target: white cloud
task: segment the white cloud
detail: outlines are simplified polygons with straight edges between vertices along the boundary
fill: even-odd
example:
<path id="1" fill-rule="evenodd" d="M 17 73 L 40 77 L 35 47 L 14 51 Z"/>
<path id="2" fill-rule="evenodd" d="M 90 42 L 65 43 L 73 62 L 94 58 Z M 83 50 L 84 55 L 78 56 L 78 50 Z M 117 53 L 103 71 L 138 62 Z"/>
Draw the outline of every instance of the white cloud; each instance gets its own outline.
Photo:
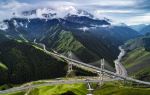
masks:
<path id="1" fill-rule="evenodd" d="M 17 12 L 21 11 L 26 8 L 30 7 L 30 5 L 26 3 L 20 3 L 16 1 L 12 0 L 14 1 L 9 2 L 5 3 L 7 2 L 3 3 L 0 3 L 0 17 L 1 15 L 0 20 L 6 19 L 10 19 L 8 18 L 12 17 L 13 12 Z"/>
<path id="2" fill-rule="evenodd" d="M 136 24 L 141 24 L 145 23 L 146 24 L 150 24 L 150 13 L 147 13 L 139 16 L 135 16 L 125 20 L 125 22 L 126 22 L 131 25 Z"/>
<path id="3" fill-rule="evenodd" d="M 102 6 L 131 6 L 135 5 L 136 1 L 135 3 L 134 0 L 94 0 L 98 2 L 91 3 L 93 2 L 90 3 L 93 4 L 94 4 Z"/>
<path id="4" fill-rule="evenodd" d="M 101 14 L 104 13 L 102 14 L 107 13 L 133 13 L 135 11 L 131 10 L 107 10 L 103 9 L 105 10 L 96 10 L 95 13 L 97 14 Z"/>
<path id="5" fill-rule="evenodd" d="M 78 7 L 82 9 L 86 9 L 87 11 L 92 13 L 97 17 L 101 18 L 105 17 L 109 19 L 113 19 L 115 21 L 120 22 L 124 22 L 128 24 L 145 23 L 150 23 L 150 13 L 145 14 L 140 16 L 136 16 L 139 11 L 140 14 L 140 11 L 136 10 L 134 10 L 134 5 L 135 7 L 138 0 L 61 0 L 63 1 L 57 0 L 52 0 L 54 1 L 48 0 L 37 0 L 38 2 L 27 3 L 19 2 L 15 0 L 11 0 L 10 2 L 4 3 L 0 3 L 0 20 L 1 20 L 12 17 L 12 13 L 15 12 L 17 13 L 22 11 L 24 10 L 28 10 L 32 8 L 32 9 L 39 8 L 49 7 L 53 7 L 57 8 L 58 12 L 59 11 L 63 13 L 59 15 L 62 15 L 68 12 L 76 13 L 76 8 L 75 10 L 74 6 L 78 8 Z M 89 5 L 93 5 L 100 6 L 101 8 L 96 7 L 94 8 L 90 7 L 86 7 L 86 8 L 84 7 Z M 128 7 L 133 7 L 133 9 L 129 9 L 128 11 L 126 8 Z M 39 14 L 40 13 L 44 11 L 39 10 Z M 117 9 L 111 9 L 115 7 Z M 108 9 L 106 6 L 110 6 L 109 7 Z M 125 8 L 125 9 L 121 9 L 121 8 Z M 103 6 L 105 6 L 105 7 L 104 9 Z M 128 15 L 128 16 L 126 15 L 127 13 Z M 132 16 L 130 15 L 131 13 L 132 15 Z M 132 17 L 133 16 L 135 17 Z"/>
<path id="6" fill-rule="evenodd" d="M 0 8 L 5 9 L 11 9 L 12 10 L 17 8 L 18 9 L 19 8 L 28 6 L 30 4 L 24 3 L 20 3 L 16 1 L 12 1 L 9 3 L 1 3 L 1 4 Z"/>
<path id="7" fill-rule="evenodd" d="M 67 1 L 71 1 L 80 5 L 93 5 L 106 6 L 132 6 L 136 4 L 135 0 L 69 0 Z"/>
<path id="8" fill-rule="evenodd" d="M 38 2 L 33 4 L 29 3 L 25 3 L 16 1 L 17 0 L 13 0 L 9 2 L 4 2 L 0 3 L 0 20 L 7 19 L 11 18 L 13 15 L 14 12 L 17 16 L 18 14 L 19 16 L 20 12 L 27 10 L 39 8 L 43 8 L 42 9 L 46 7 L 57 8 L 59 8 L 60 13 L 61 12 L 65 12 L 63 13 L 70 11 L 74 12 L 75 9 L 73 9 L 72 5 L 76 5 L 74 3 L 62 1 L 56 1 L 58 2 L 52 1 L 38 1 Z M 43 10 L 41 11 L 42 10 L 38 10 L 39 16 L 42 11 L 43 13 Z"/>

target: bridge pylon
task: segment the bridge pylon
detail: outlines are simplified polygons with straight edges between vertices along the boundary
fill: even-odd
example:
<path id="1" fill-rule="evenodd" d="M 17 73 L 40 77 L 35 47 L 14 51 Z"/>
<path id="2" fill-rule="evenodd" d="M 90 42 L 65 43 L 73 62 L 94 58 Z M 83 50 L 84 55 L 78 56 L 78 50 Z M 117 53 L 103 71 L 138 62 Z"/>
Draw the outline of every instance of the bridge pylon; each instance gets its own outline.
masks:
<path id="1" fill-rule="evenodd" d="M 68 65 L 68 71 L 67 72 L 69 73 L 73 71 L 73 67 L 71 62 L 69 62 Z"/>
<path id="2" fill-rule="evenodd" d="M 101 59 L 100 64 L 101 71 L 97 72 L 99 77 L 98 77 L 100 80 L 99 84 L 100 86 L 104 84 L 103 83 L 104 71 L 103 73 L 105 61 L 104 59 Z"/>
<path id="3" fill-rule="evenodd" d="M 75 73 L 73 69 L 73 65 L 72 62 L 68 61 L 68 66 L 67 73 L 67 77 L 70 77 L 75 76 Z M 68 58 L 71 58 L 72 60 L 72 54 L 69 50 L 68 54 Z"/>

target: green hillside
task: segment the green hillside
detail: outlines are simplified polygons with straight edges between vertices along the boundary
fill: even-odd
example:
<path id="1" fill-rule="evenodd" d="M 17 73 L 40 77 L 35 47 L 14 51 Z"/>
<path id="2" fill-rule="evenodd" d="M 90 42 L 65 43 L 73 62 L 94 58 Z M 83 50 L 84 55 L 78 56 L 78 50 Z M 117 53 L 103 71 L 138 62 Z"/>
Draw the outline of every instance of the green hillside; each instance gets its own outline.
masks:
<path id="1" fill-rule="evenodd" d="M 33 81 L 41 79 L 48 79 L 61 77 L 65 77 L 67 73 L 67 62 L 61 59 L 59 59 L 55 57 L 50 54 L 46 54 L 41 48 L 37 48 L 33 43 L 28 43 L 23 41 L 13 40 L 9 39 L 2 34 L 0 34 L 1 38 L 0 39 L 4 39 L 2 40 L 0 40 L 0 85 L 7 84 L 19 84 L 31 81 Z M 80 76 L 81 75 L 88 75 L 86 76 L 92 75 L 96 75 L 92 73 L 87 71 L 82 70 L 78 68 L 73 67 L 74 70 L 75 68 L 75 74 Z M 11 85 L 10 86 L 11 88 Z"/>
<path id="2" fill-rule="evenodd" d="M 7 66 L 0 62 L 0 70 L 8 70 Z"/>
<path id="3" fill-rule="evenodd" d="M 59 26 L 53 27 L 52 26 L 51 30 L 48 31 L 53 33 L 47 35 L 45 38 L 43 37 L 45 39 L 42 39 L 42 42 L 46 44 L 46 45 L 49 49 L 53 49 L 59 52 L 60 53 L 67 53 L 68 51 L 72 51 L 78 58 L 85 62 L 92 62 L 100 59 L 100 57 L 96 54 L 94 53 L 86 47 L 76 39 L 71 31 L 67 31 L 62 29 L 62 27 Z"/>
<path id="4" fill-rule="evenodd" d="M 149 65 L 150 59 L 150 53 L 149 49 L 150 45 L 149 44 L 150 38 L 148 37 L 142 37 L 137 39 L 127 42 L 129 43 L 125 45 L 125 47 L 127 51 L 127 53 L 123 59 L 122 62 L 127 69 L 129 75 L 130 75 L 141 80 L 150 81 L 150 63 Z"/>
<path id="5" fill-rule="evenodd" d="M 29 93 L 26 95 L 86 95 L 88 93 L 87 88 L 88 87 L 84 84 L 68 84 L 70 85 L 64 84 L 66 85 L 60 85 L 50 86 L 42 87 L 29 90 L 31 91 L 16 92 L 18 93 L 8 94 L 2 94 L 5 95 L 24 95 L 25 93 Z M 92 85 L 92 88 L 93 86 L 95 90 L 93 92 L 94 95 L 149 95 L 150 91 L 150 89 L 148 88 L 141 88 L 129 86 L 124 86 L 121 84 L 117 82 L 113 82 L 109 83 L 105 83 L 102 87 L 100 87 L 95 84 Z"/>
<path id="6" fill-rule="evenodd" d="M 11 83 L 23 83 L 23 82 L 35 80 L 42 79 L 54 78 L 64 76 L 66 75 L 66 69 L 67 63 L 62 61 L 55 58 L 50 55 L 45 54 L 44 52 L 35 48 L 31 45 L 27 43 L 20 43 L 11 40 L 4 43 L 0 43 L 1 47 L 0 48 L 0 59 L 3 64 L 2 66 L 6 68 L 7 66 L 7 70 L 5 70 L 6 76 L 1 72 L 0 73 L 0 84 Z M 4 79 L 2 78 L 7 77 Z M 55 69 L 56 68 L 58 69 Z"/>
<path id="7" fill-rule="evenodd" d="M 150 63 L 149 65 L 150 59 L 150 52 L 147 51 L 143 48 L 139 48 L 137 49 L 136 49 L 128 53 L 127 54 L 123 59 L 123 63 L 127 69 L 127 70 L 129 74 L 130 75 L 131 75 L 139 79 L 144 80 L 149 80 L 150 82 Z"/>
<path id="8" fill-rule="evenodd" d="M 49 33 L 47 36 L 42 37 L 41 43 L 44 43 L 47 47 L 47 49 L 51 50 L 51 49 L 55 50 L 60 53 L 66 54 L 68 57 L 67 52 L 70 51 L 79 59 L 84 62 L 89 63 L 95 62 L 101 59 L 101 58 L 105 58 L 110 64 L 107 65 L 110 65 L 112 67 L 114 66 L 113 61 L 115 58 L 116 53 L 113 53 L 109 51 L 108 52 L 109 48 L 102 42 L 104 41 L 100 41 L 100 39 L 95 37 L 94 39 L 94 35 L 91 33 L 84 33 L 81 31 L 69 30 L 61 28 L 63 27 L 58 26 L 54 26 L 50 28 Z M 109 47 L 112 49 L 115 47 Z M 79 36 L 83 35 L 82 36 L 82 37 Z M 37 42 L 39 41 L 38 39 Z"/>
<path id="9" fill-rule="evenodd" d="M 97 57 L 99 56 L 95 54 L 91 51 L 82 45 L 73 35 L 70 31 L 61 31 L 58 36 L 58 39 L 56 40 L 55 41 L 53 44 L 54 45 L 53 48 L 54 49 L 59 52 L 65 53 L 63 52 L 71 51 L 78 57 L 82 60 L 86 62 L 89 62 L 94 61 L 100 59 L 100 57 Z"/>

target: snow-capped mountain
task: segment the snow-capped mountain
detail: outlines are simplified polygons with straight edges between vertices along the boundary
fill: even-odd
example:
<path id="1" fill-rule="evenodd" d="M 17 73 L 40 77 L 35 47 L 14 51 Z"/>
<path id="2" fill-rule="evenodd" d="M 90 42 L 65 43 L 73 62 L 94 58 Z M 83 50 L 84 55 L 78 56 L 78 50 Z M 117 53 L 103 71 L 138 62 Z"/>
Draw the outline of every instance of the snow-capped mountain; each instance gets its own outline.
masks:
<path id="1" fill-rule="evenodd" d="M 69 27 L 79 29 L 88 30 L 84 28 L 86 27 L 90 28 L 92 27 L 96 27 L 107 26 L 112 25 L 109 23 L 109 19 L 106 18 L 100 19 L 95 18 L 92 14 L 84 10 L 78 9 L 72 6 L 62 6 L 58 8 L 40 8 L 28 10 L 22 11 L 21 12 L 19 11 L 13 14 L 12 18 L 11 18 L 7 20 L 2 21 L 0 25 L 0 30 L 5 30 L 12 26 L 12 25 L 16 28 L 28 28 L 29 24 L 34 24 L 33 19 L 38 19 L 42 21 L 42 24 L 52 22 L 54 18 L 58 20 L 55 20 L 59 22 L 56 22 L 66 27 Z"/>
<path id="2" fill-rule="evenodd" d="M 111 23 L 109 19 L 105 18 L 101 19 L 97 19 L 91 14 L 83 10 L 80 10 L 76 8 L 72 7 L 60 7 L 58 8 L 42 8 L 34 9 L 26 11 L 23 11 L 19 13 L 14 13 L 14 17 L 10 19 L 4 20 L 3 22 L 0 26 L 1 26 L 1 30 L 5 30 L 4 35 L 9 36 L 9 38 L 21 40 L 27 42 L 33 42 L 36 38 L 36 41 L 40 43 L 44 43 L 48 48 L 53 49 L 57 49 L 58 52 L 66 52 L 70 47 L 72 48 L 76 47 L 76 42 L 77 44 L 79 43 L 84 47 L 91 51 L 98 56 L 109 60 L 111 64 L 115 58 L 116 59 L 115 57 L 117 57 L 119 52 L 117 47 L 122 44 L 126 41 L 136 37 L 140 35 L 135 31 L 126 26 L 123 25 L 115 26 Z M 84 48 L 83 50 L 79 50 L 79 52 L 83 52 L 82 53 L 86 51 Z M 64 50 L 60 47 L 65 46 Z M 71 44 L 67 41 L 71 41 Z M 81 56 L 78 57 L 82 58 Z"/>
<path id="3" fill-rule="evenodd" d="M 94 16 L 86 11 L 78 9 L 72 6 L 62 6 L 58 8 L 40 8 L 29 10 L 28 10 L 21 12 L 16 13 L 12 14 L 16 17 L 21 18 L 36 18 L 47 19 L 60 18 L 64 18 L 68 16 L 74 15 L 81 16 L 86 16 L 91 18 L 95 17 Z"/>

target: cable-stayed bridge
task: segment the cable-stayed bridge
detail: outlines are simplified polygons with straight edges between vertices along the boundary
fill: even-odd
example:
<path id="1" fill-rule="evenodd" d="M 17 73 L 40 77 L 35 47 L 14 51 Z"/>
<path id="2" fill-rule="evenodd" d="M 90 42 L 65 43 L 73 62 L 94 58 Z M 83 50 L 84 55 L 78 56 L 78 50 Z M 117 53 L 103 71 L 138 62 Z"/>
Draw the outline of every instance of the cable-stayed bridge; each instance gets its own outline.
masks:
<path id="1" fill-rule="evenodd" d="M 51 53 L 53 55 L 64 59 L 73 63 L 71 64 L 80 68 L 87 68 L 87 70 L 91 70 L 93 73 L 93 71 L 96 72 L 102 72 L 109 75 L 110 76 L 116 77 L 121 79 L 129 81 L 136 82 L 140 84 L 150 85 L 150 82 L 147 82 L 135 79 L 125 76 L 120 75 L 116 73 L 109 71 L 108 70 L 93 66 L 94 65 L 85 64 L 87 63 L 82 62 L 72 59 L 69 58 L 65 56 L 61 55 L 57 53 Z M 51 52 L 46 51 L 45 52 L 49 53 Z"/>
<path id="2" fill-rule="evenodd" d="M 101 61 L 101 67 L 96 67 L 92 65 L 90 65 L 86 63 L 70 58 L 72 55 L 71 53 L 67 54 L 70 56 L 67 57 L 63 55 L 58 53 L 55 51 L 51 52 L 47 51 L 45 45 L 43 44 L 38 44 L 40 45 L 44 46 L 43 47 L 44 52 L 46 53 L 65 60 L 68 62 L 68 66 L 71 66 L 67 68 L 69 69 L 67 70 L 72 70 L 72 66 L 75 66 L 82 69 L 90 71 L 99 75 L 99 77 L 95 79 L 90 78 L 90 79 L 74 80 L 56 80 L 52 82 L 48 82 L 35 85 L 30 85 L 26 86 L 16 87 L 6 90 L 0 91 L 0 94 L 3 94 L 8 93 L 21 91 L 29 89 L 36 88 L 42 86 L 46 86 L 60 84 L 66 84 L 83 83 L 87 83 L 89 88 L 87 89 L 92 90 L 93 90 L 90 85 L 89 83 L 99 83 L 101 84 L 106 81 L 123 80 L 134 82 L 138 83 L 139 84 L 150 85 L 150 82 L 147 82 L 131 78 L 131 77 L 126 76 L 122 76 L 122 74 L 118 74 L 114 72 L 104 69 L 105 60 L 103 58 Z M 107 77 L 106 76 L 111 78 L 104 79 L 106 78 L 103 77 Z"/>

